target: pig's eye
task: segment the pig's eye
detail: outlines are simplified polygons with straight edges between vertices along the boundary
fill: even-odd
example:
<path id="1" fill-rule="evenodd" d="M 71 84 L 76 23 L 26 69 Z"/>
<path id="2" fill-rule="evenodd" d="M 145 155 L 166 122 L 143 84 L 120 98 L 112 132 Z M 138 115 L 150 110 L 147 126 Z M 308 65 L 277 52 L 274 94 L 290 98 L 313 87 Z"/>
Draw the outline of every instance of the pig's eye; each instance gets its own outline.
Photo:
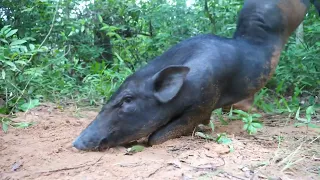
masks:
<path id="1" fill-rule="evenodd" d="M 133 101 L 133 97 L 129 96 L 124 96 L 126 97 L 123 97 L 119 103 L 117 105 L 118 107 L 122 107 L 124 104 L 128 104 L 132 102 Z"/>
<path id="2" fill-rule="evenodd" d="M 130 96 L 126 97 L 123 99 L 124 104 L 125 103 L 131 103 L 132 101 L 132 97 L 128 97 Z"/>

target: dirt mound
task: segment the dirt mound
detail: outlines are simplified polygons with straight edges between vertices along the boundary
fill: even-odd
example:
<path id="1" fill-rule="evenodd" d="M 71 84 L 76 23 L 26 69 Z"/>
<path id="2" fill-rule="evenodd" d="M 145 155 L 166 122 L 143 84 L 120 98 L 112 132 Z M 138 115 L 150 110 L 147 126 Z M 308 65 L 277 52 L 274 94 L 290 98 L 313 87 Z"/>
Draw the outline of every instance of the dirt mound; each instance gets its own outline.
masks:
<path id="1" fill-rule="evenodd" d="M 303 128 L 294 128 L 291 124 L 283 125 L 278 122 L 289 122 L 293 120 L 279 116 L 269 117 L 265 119 L 267 126 L 260 132 L 253 136 L 248 135 L 242 131 L 242 125 L 241 121 L 234 121 L 227 126 L 217 125 L 216 133 L 226 131 L 232 140 L 232 153 L 229 146 L 189 136 L 171 140 L 163 144 L 146 148 L 141 152 L 131 155 L 126 155 L 126 148 L 122 147 L 113 148 L 102 152 L 84 152 L 74 149 L 71 144 L 74 139 L 91 121 L 96 115 L 98 111 L 93 111 L 71 108 L 63 110 L 51 104 L 47 104 L 36 108 L 26 113 L 20 113 L 14 121 L 29 121 L 36 122 L 36 124 L 26 129 L 16 129 L 10 128 L 8 133 L 0 132 L 0 179 L 121 179 L 254 179 L 265 179 L 269 178 L 280 179 L 319 179 L 320 173 L 320 150 L 319 131 Z"/>

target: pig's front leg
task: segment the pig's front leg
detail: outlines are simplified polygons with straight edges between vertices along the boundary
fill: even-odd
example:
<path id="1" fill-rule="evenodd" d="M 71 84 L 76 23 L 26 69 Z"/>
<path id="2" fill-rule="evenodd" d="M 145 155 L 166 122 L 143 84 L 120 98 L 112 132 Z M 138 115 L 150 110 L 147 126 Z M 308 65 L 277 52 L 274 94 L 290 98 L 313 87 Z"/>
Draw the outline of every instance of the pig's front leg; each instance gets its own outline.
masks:
<path id="1" fill-rule="evenodd" d="M 208 124 L 209 122 L 211 113 L 206 113 L 202 111 L 198 110 L 199 111 L 191 111 L 187 112 L 176 119 L 173 120 L 150 135 L 148 140 L 148 144 L 151 145 L 155 145 L 160 144 L 170 139 L 172 139 L 180 137 L 184 135 L 188 135 L 192 133 L 195 127 L 200 124 Z"/>

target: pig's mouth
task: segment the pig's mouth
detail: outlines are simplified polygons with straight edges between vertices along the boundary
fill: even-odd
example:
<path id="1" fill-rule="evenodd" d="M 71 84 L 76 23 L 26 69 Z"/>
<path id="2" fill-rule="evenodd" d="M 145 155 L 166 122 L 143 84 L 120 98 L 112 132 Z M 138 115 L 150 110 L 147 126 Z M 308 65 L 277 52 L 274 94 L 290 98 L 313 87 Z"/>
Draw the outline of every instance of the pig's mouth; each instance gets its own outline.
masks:
<path id="1" fill-rule="evenodd" d="M 156 129 L 156 130 L 148 134 L 146 134 L 143 136 L 140 135 L 142 134 L 139 134 L 135 136 L 139 138 L 134 138 L 130 137 L 126 138 L 119 142 L 120 141 L 116 142 L 112 141 L 112 139 L 108 138 L 104 138 L 99 141 L 96 146 L 89 147 L 80 142 L 77 142 L 78 137 L 73 143 L 73 146 L 77 149 L 83 151 L 88 151 L 86 152 L 95 151 L 93 152 L 100 151 L 105 151 L 111 148 L 119 146 L 129 147 L 133 145 L 140 144 L 142 143 L 143 144 L 147 145 L 147 141 L 149 136 L 150 135 L 154 132 L 155 132 L 159 129 Z"/>
<path id="2" fill-rule="evenodd" d="M 85 151 L 105 151 L 111 148 L 119 146 L 127 147 L 131 147 L 131 146 L 139 144 L 148 145 L 148 141 L 147 143 L 148 137 L 153 133 L 150 133 L 150 134 L 137 139 L 125 141 L 117 143 L 111 144 L 108 142 L 107 138 L 102 139 L 99 144 L 99 145 L 91 149 Z"/>
<path id="3" fill-rule="evenodd" d="M 108 145 L 108 141 L 107 138 L 103 138 L 100 142 L 98 146 L 93 150 L 96 151 L 103 151 L 108 149 L 111 147 Z"/>

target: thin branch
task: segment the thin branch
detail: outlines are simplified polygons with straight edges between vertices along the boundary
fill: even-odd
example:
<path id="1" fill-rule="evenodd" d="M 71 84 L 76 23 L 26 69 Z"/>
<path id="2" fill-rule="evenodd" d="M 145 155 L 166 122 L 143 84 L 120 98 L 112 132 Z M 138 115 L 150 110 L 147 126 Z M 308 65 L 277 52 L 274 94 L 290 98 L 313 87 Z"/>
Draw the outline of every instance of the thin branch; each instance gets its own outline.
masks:
<path id="1" fill-rule="evenodd" d="M 44 39 L 38 48 L 39 50 L 41 48 L 46 41 L 47 39 L 50 35 L 53 29 L 55 20 L 56 20 L 56 15 L 58 11 L 58 6 L 59 8 L 60 1 L 57 2 L 57 3 L 55 12 L 53 17 L 49 31 Z"/>
<path id="2" fill-rule="evenodd" d="M 204 11 L 206 15 L 209 19 L 211 23 L 213 26 L 214 31 L 216 31 L 216 25 L 215 20 L 213 16 L 209 11 L 208 5 L 208 1 L 206 0 L 205 0 L 204 9 Z"/>
<path id="3" fill-rule="evenodd" d="M 99 159 L 92 163 L 88 164 L 83 164 L 78 166 L 70 167 L 61 168 L 47 171 L 41 171 L 37 173 L 50 173 L 62 171 L 77 169 L 82 168 L 88 166 L 92 166 L 98 163 L 104 156 L 103 154 Z"/>

